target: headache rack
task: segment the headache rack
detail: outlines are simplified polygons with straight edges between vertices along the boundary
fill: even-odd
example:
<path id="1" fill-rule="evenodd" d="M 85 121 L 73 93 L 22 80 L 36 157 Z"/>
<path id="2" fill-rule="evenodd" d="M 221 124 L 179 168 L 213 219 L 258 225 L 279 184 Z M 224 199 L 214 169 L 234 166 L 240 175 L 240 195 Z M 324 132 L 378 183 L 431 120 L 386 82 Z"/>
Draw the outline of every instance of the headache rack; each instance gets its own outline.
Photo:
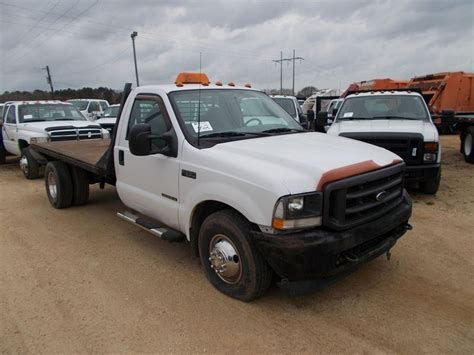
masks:
<path id="1" fill-rule="evenodd" d="M 339 230 L 351 228 L 366 223 L 387 213 L 401 203 L 403 198 L 405 163 L 400 163 L 395 165 L 330 183 L 324 188 L 324 194 L 323 225 L 332 229 Z"/>

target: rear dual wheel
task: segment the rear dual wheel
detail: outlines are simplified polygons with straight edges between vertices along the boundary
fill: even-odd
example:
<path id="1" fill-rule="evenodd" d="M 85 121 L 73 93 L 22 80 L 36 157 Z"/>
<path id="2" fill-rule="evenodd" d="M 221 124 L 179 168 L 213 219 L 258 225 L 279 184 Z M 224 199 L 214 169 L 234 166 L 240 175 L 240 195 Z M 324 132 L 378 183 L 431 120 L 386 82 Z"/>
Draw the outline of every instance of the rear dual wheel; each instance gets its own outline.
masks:
<path id="1" fill-rule="evenodd" d="M 89 182 L 87 173 L 82 169 L 75 167 L 68 167 L 64 162 L 58 161 L 51 161 L 46 165 L 45 174 L 45 186 L 48 198 L 49 201 L 54 208 L 60 209 L 69 207 L 72 205 L 80 205 L 87 202 L 89 193 Z"/>
<path id="2" fill-rule="evenodd" d="M 462 145 L 462 151 L 465 161 L 469 163 L 474 164 L 474 149 L 473 145 L 474 141 L 474 127 L 469 127 L 466 131 L 466 132 L 463 138 Z"/>

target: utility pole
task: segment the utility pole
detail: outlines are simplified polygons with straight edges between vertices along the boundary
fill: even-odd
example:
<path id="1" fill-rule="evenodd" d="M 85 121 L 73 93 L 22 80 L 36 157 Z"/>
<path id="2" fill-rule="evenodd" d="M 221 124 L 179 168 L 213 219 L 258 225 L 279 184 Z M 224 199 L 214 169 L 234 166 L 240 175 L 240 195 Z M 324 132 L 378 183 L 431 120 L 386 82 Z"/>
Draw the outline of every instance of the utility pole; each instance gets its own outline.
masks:
<path id="1" fill-rule="evenodd" d="M 135 72 L 136 76 L 137 88 L 139 85 L 139 81 L 137 65 L 136 53 L 135 46 L 135 37 L 137 37 L 137 33 L 135 30 L 131 35 L 132 42 L 133 46 L 133 52 L 134 58 Z"/>
<path id="2" fill-rule="evenodd" d="M 293 56 L 290 58 L 283 58 L 282 52 L 279 60 L 271 60 L 276 63 L 280 63 L 280 92 L 281 96 L 283 93 L 282 76 L 283 72 L 282 68 L 282 64 L 285 60 L 287 62 L 292 61 L 293 63 L 293 72 L 292 87 L 293 95 L 295 95 L 295 61 L 298 60 L 304 60 L 304 58 L 295 56 L 295 49 L 293 49 Z"/>
<path id="3" fill-rule="evenodd" d="M 51 76 L 48 64 L 45 68 L 42 68 L 42 69 L 47 71 L 47 78 L 46 76 L 47 81 L 50 86 L 51 92 L 51 96 L 53 100 L 54 98 L 54 90 Z"/>

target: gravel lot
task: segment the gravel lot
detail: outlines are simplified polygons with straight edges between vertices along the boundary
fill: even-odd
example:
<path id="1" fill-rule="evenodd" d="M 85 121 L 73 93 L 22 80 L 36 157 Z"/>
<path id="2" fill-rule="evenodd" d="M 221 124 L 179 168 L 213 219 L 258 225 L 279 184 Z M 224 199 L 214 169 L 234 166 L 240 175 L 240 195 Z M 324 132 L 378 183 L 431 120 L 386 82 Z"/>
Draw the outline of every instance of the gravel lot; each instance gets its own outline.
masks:
<path id="1" fill-rule="evenodd" d="M 90 204 L 59 211 L 49 206 L 44 190 L 43 180 L 26 181 L 15 162 L 0 167 L 0 352 L 12 353 L 141 352 L 285 352 L 335 352 L 339 353 L 386 352 L 474 353 L 474 167 L 464 162 L 458 150 L 458 136 L 443 136 L 443 176 L 441 189 L 436 197 L 413 194 L 414 203 L 413 229 L 394 247 L 391 261 L 380 257 L 339 283 L 318 292 L 303 296 L 290 296 L 274 286 L 265 297 L 249 304 L 233 300 L 213 289 L 204 276 L 198 261 L 185 244 L 168 244 L 118 219 L 114 212 L 124 209 L 113 188 L 92 188 Z"/>

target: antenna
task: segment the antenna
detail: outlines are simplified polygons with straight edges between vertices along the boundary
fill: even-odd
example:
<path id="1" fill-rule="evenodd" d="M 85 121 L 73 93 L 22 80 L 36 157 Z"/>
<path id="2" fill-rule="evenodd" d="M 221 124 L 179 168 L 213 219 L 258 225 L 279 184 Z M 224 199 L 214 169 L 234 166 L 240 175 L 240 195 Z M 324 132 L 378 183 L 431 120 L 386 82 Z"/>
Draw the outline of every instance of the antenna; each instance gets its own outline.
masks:
<path id="1" fill-rule="evenodd" d="M 198 94 L 198 125 L 197 138 L 197 142 L 198 148 L 200 145 L 200 116 L 201 100 L 200 102 L 201 94 L 201 82 L 199 83 Z M 199 52 L 199 71 L 201 77 L 202 65 L 202 52 Z"/>

